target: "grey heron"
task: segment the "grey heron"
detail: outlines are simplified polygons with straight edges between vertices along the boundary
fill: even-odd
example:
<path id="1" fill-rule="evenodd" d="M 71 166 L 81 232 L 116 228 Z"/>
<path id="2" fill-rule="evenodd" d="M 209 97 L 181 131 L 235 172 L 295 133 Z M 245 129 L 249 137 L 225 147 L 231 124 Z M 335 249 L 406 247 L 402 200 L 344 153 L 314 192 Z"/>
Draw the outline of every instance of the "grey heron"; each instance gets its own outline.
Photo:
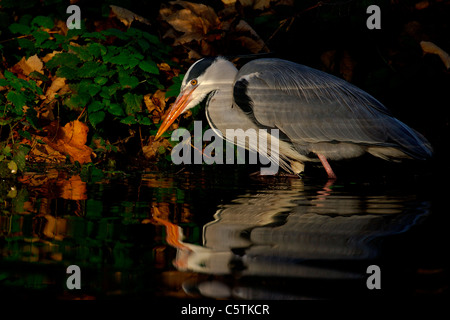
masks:
<path id="1" fill-rule="evenodd" d="M 298 174 L 303 171 L 305 162 L 321 162 L 330 180 L 337 178 L 327 160 L 338 160 L 357 157 L 367 153 L 388 160 L 398 160 L 402 158 L 425 159 L 432 157 L 432 147 L 425 137 L 396 118 L 392 114 L 383 104 L 366 92 L 340 78 L 309 67 L 285 60 L 273 58 L 265 58 L 249 61 L 239 71 L 233 63 L 223 57 L 208 57 L 196 61 L 187 71 L 181 85 L 180 93 L 157 132 L 156 138 L 160 137 L 181 113 L 194 107 L 207 98 L 206 114 L 210 127 L 220 131 L 226 140 L 226 129 L 252 129 L 269 128 L 279 130 L 279 165 L 288 172 Z M 259 152 L 258 147 L 247 142 L 245 148 Z"/>

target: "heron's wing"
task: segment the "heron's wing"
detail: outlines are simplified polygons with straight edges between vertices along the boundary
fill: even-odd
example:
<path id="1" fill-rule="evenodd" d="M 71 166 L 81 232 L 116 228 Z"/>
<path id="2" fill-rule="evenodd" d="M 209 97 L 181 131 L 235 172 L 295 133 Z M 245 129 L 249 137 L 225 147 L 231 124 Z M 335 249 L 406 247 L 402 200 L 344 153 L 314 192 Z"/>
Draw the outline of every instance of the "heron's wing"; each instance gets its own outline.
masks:
<path id="1" fill-rule="evenodd" d="M 295 145 L 300 146 L 323 142 L 329 143 L 342 142 L 391 147 L 400 147 L 412 153 L 423 153 L 423 144 L 428 143 L 422 136 L 392 116 L 388 109 L 369 94 L 345 81 L 321 71 L 287 61 L 276 59 L 259 59 L 246 64 L 239 72 L 236 79 L 234 90 L 234 103 L 239 107 L 260 126 L 279 129 Z M 421 145 L 417 150 L 413 150 L 417 145 Z"/>

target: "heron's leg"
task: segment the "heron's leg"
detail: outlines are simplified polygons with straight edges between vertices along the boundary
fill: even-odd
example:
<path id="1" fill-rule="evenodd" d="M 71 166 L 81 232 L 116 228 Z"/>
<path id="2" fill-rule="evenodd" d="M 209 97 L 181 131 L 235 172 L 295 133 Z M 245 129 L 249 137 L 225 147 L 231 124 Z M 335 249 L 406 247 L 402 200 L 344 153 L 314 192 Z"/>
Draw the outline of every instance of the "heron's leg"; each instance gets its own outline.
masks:
<path id="1" fill-rule="evenodd" d="M 337 178 L 335 174 L 332 169 L 324 155 L 318 154 L 317 155 L 321 162 L 323 166 L 327 173 L 329 179 L 335 179 Z"/>

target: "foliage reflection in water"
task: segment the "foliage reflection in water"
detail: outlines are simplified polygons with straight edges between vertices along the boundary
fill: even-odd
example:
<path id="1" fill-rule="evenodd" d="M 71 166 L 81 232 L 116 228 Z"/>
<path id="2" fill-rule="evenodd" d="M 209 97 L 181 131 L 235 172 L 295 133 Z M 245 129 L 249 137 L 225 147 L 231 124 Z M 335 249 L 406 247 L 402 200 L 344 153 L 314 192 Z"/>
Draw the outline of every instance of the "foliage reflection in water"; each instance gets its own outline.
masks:
<path id="1" fill-rule="evenodd" d="M 356 183 L 341 185 L 322 184 L 306 180 L 276 178 L 262 182 L 249 180 L 242 183 L 240 174 L 228 174 L 226 180 L 218 179 L 219 175 L 182 173 L 175 175 L 152 173 L 104 180 L 98 183 L 87 184 L 78 176 L 65 177 L 55 172 L 47 175 L 30 175 L 12 196 L 9 188 L 0 219 L 0 249 L 1 253 L 0 288 L 2 295 L 15 295 L 19 297 L 92 298 L 161 296 L 266 299 L 328 298 L 376 294 L 366 288 L 367 266 L 378 263 L 383 273 L 383 284 L 389 294 L 417 292 L 417 288 L 403 288 L 411 279 L 401 279 L 412 275 L 416 277 L 422 261 L 419 253 L 410 248 L 430 230 L 421 231 L 420 227 L 430 214 L 430 200 L 417 194 L 417 190 L 391 189 Z M 69 290 L 66 286 L 66 267 L 72 264 L 80 266 L 82 273 L 82 290 Z M 394 277 L 400 286 L 392 285 Z"/>

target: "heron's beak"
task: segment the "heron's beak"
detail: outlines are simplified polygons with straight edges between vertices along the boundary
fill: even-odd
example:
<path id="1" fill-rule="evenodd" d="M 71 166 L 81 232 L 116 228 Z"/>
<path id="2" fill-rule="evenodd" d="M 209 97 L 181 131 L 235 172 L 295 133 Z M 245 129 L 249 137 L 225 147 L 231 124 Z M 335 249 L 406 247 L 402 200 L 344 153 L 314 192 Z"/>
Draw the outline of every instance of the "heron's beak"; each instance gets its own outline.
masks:
<path id="1" fill-rule="evenodd" d="M 175 102 L 172 106 L 163 122 L 160 127 L 154 139 L 158 139 L 170 126 L 178 117 L 185 109 L 186 107 L 192 99 L 191 96 L 194 91 L 196 87 L 191 88 L 187 89 L 180 93 Z"/>

